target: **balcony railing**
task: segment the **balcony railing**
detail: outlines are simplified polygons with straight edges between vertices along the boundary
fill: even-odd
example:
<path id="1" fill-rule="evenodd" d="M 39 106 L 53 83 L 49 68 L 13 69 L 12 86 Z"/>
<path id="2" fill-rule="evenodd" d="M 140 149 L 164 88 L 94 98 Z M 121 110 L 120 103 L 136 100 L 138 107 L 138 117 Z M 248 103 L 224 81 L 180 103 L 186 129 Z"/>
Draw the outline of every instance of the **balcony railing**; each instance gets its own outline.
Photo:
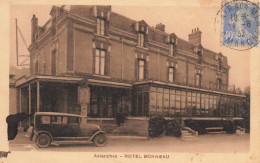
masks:
<path id="1" fill-rule="evenodd" d="M 171 83 L 175 84 L 187 86 L 192 87 L 206 89 L 211 90 L 224 92 L 231 93 L 236 93 L 234 85 L 230 85 L 224 84 L 223 83 L 219 85 L 218 84 L 211 81 L 203 81 L 203 79 L 199 82 L 198 80 L 197 82 L 195 78 L 188 78 L 184 76 L 179 75 L 177 76 L 176 76 L 174 81 Z"/>

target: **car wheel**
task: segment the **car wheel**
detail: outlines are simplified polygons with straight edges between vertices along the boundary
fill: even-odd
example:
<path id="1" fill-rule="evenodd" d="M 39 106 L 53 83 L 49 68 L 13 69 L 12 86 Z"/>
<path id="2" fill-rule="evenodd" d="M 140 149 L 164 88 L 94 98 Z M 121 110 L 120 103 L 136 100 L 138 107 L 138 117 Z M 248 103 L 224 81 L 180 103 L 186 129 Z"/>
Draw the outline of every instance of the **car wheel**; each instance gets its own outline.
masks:
<path id="1" fill-rule="evenodd" d="M 106 145 L 107 143 L 107 139 L 105 135 L 103 134 L 99 134 L 95 136 L 94 141 L 93 141 L 96 146 L 101 147 Z"/>
<path id="2" fill-rule="evenodd" d="M 48 147 L 51 143 L 51 139 L 49 135 L 45 134 L 41 134 L 37 136 L 35 140 L 35 143 L 39 148 L 43 148 Z"/>

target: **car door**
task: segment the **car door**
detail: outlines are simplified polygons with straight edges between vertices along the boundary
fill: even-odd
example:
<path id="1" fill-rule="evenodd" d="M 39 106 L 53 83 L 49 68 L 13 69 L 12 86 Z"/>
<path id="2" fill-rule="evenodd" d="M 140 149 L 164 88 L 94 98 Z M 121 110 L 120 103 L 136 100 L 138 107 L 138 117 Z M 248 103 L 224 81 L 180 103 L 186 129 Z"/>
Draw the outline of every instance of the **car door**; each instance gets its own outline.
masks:
<path id="1" fill-rule="evenodd" d="M 66 136 L 71 137 L 79 137 L 80 135 L 80 124 L 79 117 L 73 116 L 68 116 L 68 124 L 66 130 Z"/>

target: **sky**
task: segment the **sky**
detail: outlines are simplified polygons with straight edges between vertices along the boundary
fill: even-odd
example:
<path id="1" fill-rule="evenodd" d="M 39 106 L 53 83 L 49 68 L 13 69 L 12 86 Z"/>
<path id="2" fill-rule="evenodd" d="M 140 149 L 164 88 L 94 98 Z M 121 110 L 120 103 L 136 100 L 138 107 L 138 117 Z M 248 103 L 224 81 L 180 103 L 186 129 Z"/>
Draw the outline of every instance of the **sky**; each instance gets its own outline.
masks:
<path id="1" fill-rule="evenodd" d="M 220 9 L 220 4 L 215 5 L 193 6 L 132 6 L 124 6 L 112 5 L 112 11 L 116 12 L 120 14 L 135 20 L 145 20 L 150 27 L 160 23 L 165 24 L 165 29 L 167 33 L 175 33 L 180 38 L 188 40 L 188 34 L 190 34 L 193 29 L 198 27 L 202 33 L 202 46 L 218 53 L 220 52 L 228 58 L 228 63 L 230 67 L 229 78 L 229 85 L 236 85 L 236 88 L 240 87 L 242 90 L 250 84 L 250 51 L 237 51 L 224 46 L 220 44 L 221 34 L 221 23 L 215 23 L 215 18 L 220 19 L 217 15 L 217 13 Z M 28 46 L 31 42 L 31 18 L 34 13 L 38 19 L 38 23 L 41 27 L 51 17 L 49 15 L 52 5 L 19 5 L 15 4 L 10 6 L 10 66 L 16 66 L 15 20 L 17 17 L 18 25 Z M 29 53 L 20 36 L 18 34 L 19 54 L 24 55 L 28 55 Z M 20 64 L 24 58 L 20 58 Z"/>

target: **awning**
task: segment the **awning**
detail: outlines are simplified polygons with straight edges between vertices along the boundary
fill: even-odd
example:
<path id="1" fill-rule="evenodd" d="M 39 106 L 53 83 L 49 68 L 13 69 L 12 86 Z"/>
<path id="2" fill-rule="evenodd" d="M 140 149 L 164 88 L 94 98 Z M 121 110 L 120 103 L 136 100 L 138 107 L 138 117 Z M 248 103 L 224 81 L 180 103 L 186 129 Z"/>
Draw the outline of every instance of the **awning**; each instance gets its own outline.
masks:
<path id="1" fill-rule="evenodd" d="M 131 88 L 132 86 L 132 84 L 127 83 L 123 83 L 111 81 L 107 81 L 94 79 L 87 79 L 87 83 L 90 85 L 104 86 L 108 87 L 123 88 Z"/>
<path id="2" fill-rule="evenodd" d="M 78 83 L 85 79 L 84 78 L 78 77 L 72 77 L 58 76 L 54 76 L 38 75 L 32 75 L 27 77 L 25 76 L 24 76 L 15 81 L 15 87 L 19 87 L 25 84 L 27 84 L 38 80 L 39 81 L 52 82 L 69 83 Z"/>

